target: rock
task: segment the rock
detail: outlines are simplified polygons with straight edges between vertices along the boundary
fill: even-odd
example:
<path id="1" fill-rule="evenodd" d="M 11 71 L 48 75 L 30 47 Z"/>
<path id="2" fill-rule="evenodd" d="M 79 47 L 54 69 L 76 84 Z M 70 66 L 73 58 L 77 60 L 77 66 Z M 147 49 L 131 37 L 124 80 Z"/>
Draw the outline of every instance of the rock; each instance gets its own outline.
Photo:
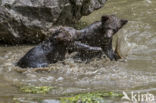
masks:
<path id="1" fill-rule="evenodd" d="M 31 43 L 29 44 L 41 42 L 43 40 L 48 36 L 48 32 L 47 31 L 52 27 L 56 25 L 70 25 L 77 22 L 81 17 L 89 14 L 95 10 L 96 10 L 102 7 L 106 1 L 107 0 L 0 0 L 0 43 L 14 44 Z"/>

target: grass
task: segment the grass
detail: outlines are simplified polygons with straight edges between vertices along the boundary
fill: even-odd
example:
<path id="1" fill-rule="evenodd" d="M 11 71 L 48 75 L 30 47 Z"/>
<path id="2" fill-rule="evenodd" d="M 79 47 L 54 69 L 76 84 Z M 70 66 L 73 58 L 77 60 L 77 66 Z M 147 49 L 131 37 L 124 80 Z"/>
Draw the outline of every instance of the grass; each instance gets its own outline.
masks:
<path id="1" fill-rule="evenodd" d="M 60 100 L 61 103 L 104 103 L 104 97 L 122 97 L 123 95 L 119 93 L 109 92 L 101 93 L 103 92 L 94 92 L 96 93 L 91 93 L 79 94 L 72 97 L 62 97 Z"/>
<path id="2" fill-rule="evenodd" d="M 39 94 L 45 94 L 49 92 L 53 87 L 45 86 L 35 87 L 37 86 L 23 86 L 25 87 L 20 87 L 20 90 L 25 93 Z"/>

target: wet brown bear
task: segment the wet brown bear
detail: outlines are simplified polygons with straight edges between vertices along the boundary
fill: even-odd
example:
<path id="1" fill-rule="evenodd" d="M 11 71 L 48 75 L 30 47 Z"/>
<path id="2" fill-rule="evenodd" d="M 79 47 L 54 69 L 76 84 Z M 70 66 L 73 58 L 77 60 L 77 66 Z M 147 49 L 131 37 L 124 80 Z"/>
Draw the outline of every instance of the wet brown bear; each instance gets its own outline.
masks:
<path id="1" fill-rule="evenodd" d="M 68 42 L 70 42 L 67 38 L 66 41 L 60 40 L 57 39 L 59 33 L 61 33 L 60 31 L 56 31 L 58 32 L 54 32 L 56 33 L 54 34 L 47 40 L 35 47 L 30 50 L 17 62 L 17 66 L 19 66 L 23 68 L 27 68 L 27 67 L 32 68 L 45 67 L 49 65 L 47 64 L 58 62 L 56 61 L 64 59 L 64 54 L 65 56 L 66 49 Z M 66 39 L 68 36 L 69 35 L 66 35 Z"/>
<path id="2" fill-rule="evenodd" d="M 81 38 L 78 40 L 80 41 L 87 44 L 91 46 L 94 46 L 101 47 L 104 53 L 112 60 L 116 60 L 120 58 L 120 57 L 117 53 L 113 51 L 112 46 L 112 39 L 113 35 L 119 31 L 117 30 L 119 30 L 126 24 L 127 24 L 128 21 L 127 20 L 123 20 L 118 18 L 114 15 L 106 15 L 101 17 L 101 21 L 96 22 L 85 28 L 79 31 L 81 34 Z M 85 56 L 87 55 L 83 52 L 84 53 L 80 53 L 80 57 L 81 55 L 83 58 L 83 54 Z"/>
<path id="3" fill-rule="evenodd" d="M 17 66 L 24 68 L 33 68 L 46 67 L 50 64 L 52 63 L 56 63 L 57 61 L 62 60 L 65 58 L 65 55 L 68 50 L 68 48 L 74 48 L 74 50 L 81 51 L 86 51 L 101 52 L 102 50 L 101 48 L 95 47 L 91 47 L 87 45 L 79 43 L 80 42 L 76 42 L 72 41 L 74 40 L 71 35 L 72 33 L 67 32 L 60 28 L 53 33 L 51 34 L 53 35 L 42 43 L 28 51 L 17 63 Z"/>

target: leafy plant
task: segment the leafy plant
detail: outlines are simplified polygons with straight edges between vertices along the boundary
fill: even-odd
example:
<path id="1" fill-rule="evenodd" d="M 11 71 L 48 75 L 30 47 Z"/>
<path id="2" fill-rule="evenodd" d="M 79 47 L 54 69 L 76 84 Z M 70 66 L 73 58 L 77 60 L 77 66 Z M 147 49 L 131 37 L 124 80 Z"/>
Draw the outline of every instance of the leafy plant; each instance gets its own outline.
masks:
<path id="1" fill-rule="evenodd" d="M 120 97 L 123 95 L 119 93 L 110 92 L 100 93 L 101 92 L 97 92 L 95 93 L 91 93 L 79 94 L 72 97 L 62 97 L 60 101 L 62 102 L 60 103 L 104 103 L 104 97 Z"/>
<path id="2" fill-rule="evenodd" d="M 23 86 L 25 87 L 20 87 L 20 90 L 23 92 L 27 93 L 40 94 L 44 94 L 49 92 L 53 87 L 45 86 L 35 87 L 37 86 Z"/>

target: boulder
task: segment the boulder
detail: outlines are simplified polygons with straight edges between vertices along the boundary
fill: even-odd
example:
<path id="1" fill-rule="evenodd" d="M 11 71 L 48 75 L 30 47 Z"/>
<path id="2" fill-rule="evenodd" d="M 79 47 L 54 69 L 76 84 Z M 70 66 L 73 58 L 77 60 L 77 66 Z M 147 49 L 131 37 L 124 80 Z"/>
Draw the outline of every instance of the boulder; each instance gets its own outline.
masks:
<path id="1" fill-rule="evenodd" d="M 54 26 L 59 25 L 68 25 L 68 26 L 75 23 L 83 16 L 89 15 L 92 12 L 102 7 L 106 1 L 107 0 L 0 0 L 0 43 L 11 44 L 16 44 L 31 43 L 29 44 L 41 42 L 43 40 L 48 36 L 48 30 Z"/>

